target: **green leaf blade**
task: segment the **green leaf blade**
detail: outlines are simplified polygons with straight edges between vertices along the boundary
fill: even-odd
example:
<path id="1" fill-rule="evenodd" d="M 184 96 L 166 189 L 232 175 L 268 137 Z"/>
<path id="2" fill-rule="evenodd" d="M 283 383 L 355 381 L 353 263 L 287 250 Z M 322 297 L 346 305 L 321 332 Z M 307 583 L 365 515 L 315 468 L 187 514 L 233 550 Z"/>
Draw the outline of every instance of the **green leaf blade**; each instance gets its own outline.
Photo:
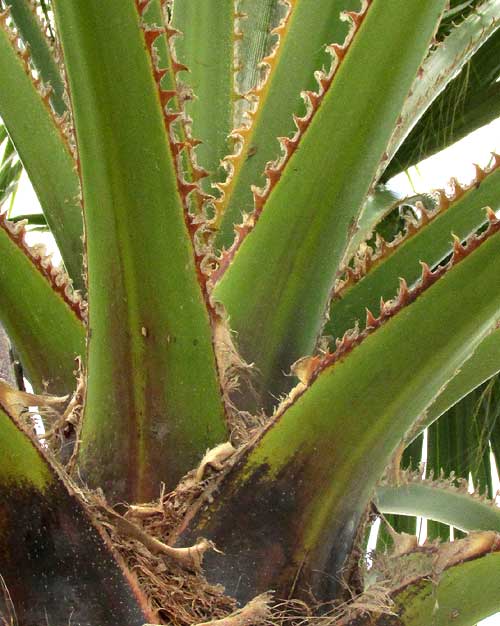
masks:
<path id="1" fill-rule="evenodd" d="M 257 108 L 240 130 L 236 129 L 235 134 L 245 138 L 237 158 L 227 158 L 231 173 L 227 185 L 223 186 L 224 196 L 220 203 L 222 219 L 217 240 L 218 247 L 229 246 L 234 238 L 233 225 L 240 223 L 244 214 L 253 211 L 254 203 L 251 186 L 265 184 L 264 170 L 266 163 L 276 158 L 280 152 L 278 137 L 287 136 L 295 130 L 292 117 L 293 113 L 304 114 L 305 108 L 300 93 L 306 89 L 313 89 L 317 87 L 313 74 L 329 62 L 329 57 L 324 48 L 326 44 L 343 42 L 348 30 L 347 24 L 340 22 L 339 15 L 342 10 L 359 8 L 359 0 L 294 0 L 291 4 L 288 17 L 277 30 L 280 38 L 277 47 L 267 59 L 270 75 L 265 82 L 249 94 L 258 97 Z M 249 130 L 243 129 L 249 123 Z"/>
<path id="2" fill-rule="evenodd" d="M 500 315 L 500 290 L 496 275 L 496 260 L 500 258 L 500 236 L 497 223 L 480 246 L 446 271 L 424 279 L 428 287 L 415 298 L 402 290 L 386 322 L 370 332 L 358 343 L 354 332 L 333 357 L 319 357 L 304 381 L 284 403 L 258 442 L 246 450 L 220 490 L 221 496 L 208 512 L 201 513 L 192 532 L 211 537 L 224 552 L 224 559 L 214 558 L 210 564 L 211 575 L 227 586 L 238 580 L 238 593 L 241 598 L 262 588 L 276 588 L 286 596 L 298 578 L 300 584 L 311 585 L 320 597 L 330 597 L 335 591 L 335 577 L 345 566 L 356 536 L 356 529 L 376 483 L 409 429 L 448 381 L 495 327 Z M 276 532 L 268 535 L 264 529 L 274 519 Z M 238 513 L 253 510 L 252 523 Z M 270 553 L 281 555 L 271 565 L 268 557 Z"/>
<path id="3" fill-rule="evenodd" d="M 381 513 L 416 516 L 422 516 L 460 529 L 464 531 L 494 530 L 500 533 L 500 510 L 493 501 L 469 494 L 465 484 L 460 489 L 451 483 L 447 484 L 443 481 L 420 481 L 412 479 L 408 482 L 403 482 L 400 486 L 381 485 L 376 488 L 375 501 Z"/>
<path id="4" fill-rule="evenodd" d="M 36 14 L 36 8 L 27 0 L 9 0 L 10 12 L 15 23 L 24 41 L 29 47 L 30 55 L 45 84 L 50 84 L 52 91 L 50 98 L 51 103 L 57 115 L 62 116 L 67 109 L 64 99 L 65 90 L 60 68 L 57 63 L 54 48 L 43 31 L 44 25 Z"/>
<path id="5" fill-rule="evenodd" d="M 423 216 L 419 227 L 411 229 L 407 226 L 407 233 L 400 242 L 386 247 L 384 252 L 371 254 L 367 264 L 370 268 L 365 275 L 361 274 L 361 279 L 345 289 L 338 289 L 330 305 L 329 320 L 325 326 L 324 333 L 339 338 L 358 321 L 363 327 L 366 315 L 366 309 L 377 310 L 380 298 L 389 299 L 397 292 L 400 277 L 406 280 L 410 286 L 418 279 L 421 271 L 419 260 L 433 267 L 450 254 L 453 246 L 452 234 L 462 240 L 486 223 L 485 206 L 497 211 L 500 207 L 500 158 L 497 158 L 496 163 L 486 177 L 483 172 L 465 190 L 459 189 L 454 197 L 448 198 L 442 192 L 437 208 L 430 213 L 430 221 L 426 224 Z"/>
<path id="6" fill-rule="evenodd" d="M 228 152 L 228 137 L 233 127 L 234 104 L 235 99 L 234 80 L 235 11 L 234 0 L 207 0 L 202 3 L 192 0 L 174 3 L 172 25 L 181 31 L 182 35 L 176 39 L 175 45 L 179 60 L 189 68 L 189 72 L 184 74 L 182 80 L 194 91 L 194 98 L 185 105 L 186 113 L 192 117 L 192 133 L 195 138 L 202 141 L 196 152 L 200 164 L 210 172 L 209 180 L 213 182 L 221 179 L 225 175 L 219 163 Z"/>
<path id="7" fill-rule="evenodd" d="M 247 361 L 255 363 L 268 388 L 259 390 L 264 406 L 270 408 L 273 402 L 268 393 L 278 394 L 288 385 L 283 375 L 295 360 L 311 352 L 321 327 L 332 282 L 348 244 L 350 230 L 358 216 L 406 96 L 435 28 L 444 3 L 414 2 L 411 12 L 385 0 L 380 5 L 376 0 L 367 7 L 366 14 L 334 76 L 333 81 L 311 118 L 308 127 L 283 170 L 278 170 L 279 181 L 269 188 L 269 196 L 254 228 L 243 240 L 229 266 L 216 286 L 215 295 L 226 307 L 234 330 L 238 333 L 240 350 Z M 389 23 L 394 23 L 390 39 L 387 35 Z M 259 270 L 266 259 L 266 273 Z M 386 71 L 388 64 L 393 68 L 391 74 Z"/>
<path id="8" fill-rule="evenodd" d="M 0 265 L 0 318 L 17 350 L 27 374 L 36 391 L 41 392 L 47 388 L 51 394 L 65 395 L 71 392 L 75 385 L 75 357 L 85 357 L 85 332 L 81 317 L 82 313 L 77 300 L 73 303 L 56 292 L 54 278 L 57 273 L 50 264 L 44 263 L 47 269 L 42 266 L 43 257 L 31 251 L 23 244 L 24 234 L 22 225 L 7 224 L 4 216 L 0 215 L 0 252 L 2 261 Z M 68 287 L 61 274 L 63 291 Z"/>
<path id="9" fill-rule="evenodd" d="M 87 398 L 80 453 L 81 470 L 113 498 L 141 501 L 156 497 L 162 480 L 171 488 L 208 448 L 227 438 L 226 425 L 211 334 L 211 322 L 198 278 L 193 249 L 184 214 L 182 180 L 178 178 L 168 132 L 148 48 L 157 35 L 141 30 L 140 14 L 133 0 L 92 1 L 76 4 L 67 0 L 56 0 L 55 8 L 68 74 L 80 155 L 85 217 L 88 237 L 89 339 Z M 127 48 L 127 63 L 114 51 Z M 128 469 L 123 477 L 123 463 Z"/>
<path id="10" fill-rule="evenodd" d="M 16 44 L 11 41 L 12 35 L 3 22 L 0 31 L 0 72 L 2 76 L 2 88 L 0 92 L 0 114 L 33 185 L 59 247 L 67 269 L 77 288 L 83 287 L 82 270 L 83 247 L 81 238 L 83 229 L 79 196 L 79 183 L 74 160 L 47 103 L 36 89 L 29 69 L 15 48 Z"/>

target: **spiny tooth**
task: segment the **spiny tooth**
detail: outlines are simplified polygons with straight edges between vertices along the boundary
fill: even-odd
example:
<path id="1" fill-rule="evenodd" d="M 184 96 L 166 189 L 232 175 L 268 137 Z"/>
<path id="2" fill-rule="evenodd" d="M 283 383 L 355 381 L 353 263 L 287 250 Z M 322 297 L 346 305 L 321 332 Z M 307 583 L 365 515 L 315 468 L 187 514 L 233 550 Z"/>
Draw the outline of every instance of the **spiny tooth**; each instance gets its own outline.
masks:
<path id="1" fill-rule="evenodd" d="M 259 211 L 263 208 L 266 196 L 259 191 L 258 192 L 255 188 L 253 191 L 254 205 L 256 210 Z"/>
<path id="2" fill-rule="evenodd" d="M 178 186 L 180 193 L 184 196 L 186 196 L 197 188 L 197 186 L 195 183 L 191 183 L 181 180 L 179 181 L 178 182 Z"/>
<path id="3" fill-rule="evenodd" d="M 453 199 L 456 199 L 462 196 L 465 191 L 465 189 L 454 176 L 450 180 L 450 185 L 452 186 L 453 192 Z"/>
<path id="4" fill-rule="evenodd" d="M 144 30 L 143 30 L 146 43 L 147 47 L 151 49 L 152 45 L 161 34 L 161 30 L 157 28 L 149 28 Z"/>
<path id="5" fill-rule="evenodd" d="M 406 281 L 403 277 L 399 277 L 399 284 L 398 303 L 402 305 L 404 305 L 408 300 L 410 294 L 408 286 Z"/>
<path id="6" fill-rule="evenodd" d="M 475 180 L 479 182 L 480 182 L 486 177 L 486 173 L 484 169 L 479 166 L 478 164 L 474 164 L 475 172 Z"/>
<path id="7" fill-rule="evenodd" d="M 29 223 L 27 219 L 20 220 L 16 222 L 12 222 L 5 219 L 4 222 L 6 226 L 13 235 L 18 236 L 24 234 L 26 225 Z"/>
<path id="8" fill-rule="evenodd" d="M 181 117 L 182 113 L 177 111 L 166 111 L 164 114 L 165 119 L 167 124 L 170 125 L 180 117 Z"/>
<path id="9" fill-rule="evenodd" d="M 421 278 L 422 284 L 424 284 L 431 278 L 432 274 L 428 264 L 422 261 L 419 261 L 420 264 L 422 268 L 422 274 Z"/>
<path id="10" fill-rule="evenodd" d="M 377 325 L 377 319 L 368 308 L 365 308 L 366 314 L 366 328 L 375 328 Z"/>
<path id="11" fill-rule="evenodd" d="M 350 18 L 353 23 L 357 27 L 359 26 L 362 21 L 364 17 L 364 13 L 360 13 L 353 11 L 344 11 L 343 14 L 344 15 L 348 18 Z"/>
<path id="12" fill-rule="evenodd" d="M 462 245 L 460 238 L 454 234 L 452 235 L 453 239 L 453 261 L 455 261 L 465 256 L 466 252 L 465 248 Z"/>
<path id="13" fill-rule="evenodd" d="M 346 49 L 344 46 L 334 43 L 329 45 L 327 49 L 331 51 L 332 51 L 339 61 L 341 61 L 344 57 L 346 53 Z"/>
<path id="14" fill-rule="evenodd" d="M 296 125 L 297 129 L 301 132 L 303 132 L 306 128 L 308 124 L 308 119 L 303 117 L 300 117 L 294 114 L 293 119 Z"/>
<path id="15" fill-rule="evenodd" d="M 486 207 L 486 213 L 488 220 L 492 223 L 497 223 L 498 219 L 495 213 L 491 207 Z"/>
<path id="16" fill-rule="evenodd" d="M 166 30 L 167 38 L 169 39 L 176 36 L 180 34 L 180 31 L 176 29 L 169 26 L 167 26 Z"/>
<path id="17" fill-rule="evenodd" d="M 148 5 L 150 0 L 137 0 L 137 6 L 140 14 L 142 15 L 145 11 Z"/>
<path id="18" fill-rule="evenodd" d="M 266 168 L 266 173 L 271 183 L 271 185 L 275 185 L 281 176 L 281 169 L 269 168 L 267 170 Z"/>
<path id="19" fill-rule="evenodd" d="M 309 100 L 313 109 L 317 109 L 319 103 L 321 99 L 320 95 L 313 91 L 306 91 L 305 93 Z"/>
<path id="20" fill-rule="evenodd" d="M 437 191 L 438 197 L 438 206 L 440 211 L 447 209 L 450 205 L 451 204 L 450 200 L 444 191 L 440 189 L 440 190 Z"/>
<path id="21" fill-rule="evenodd" d="M 66 280 L 66 277 L 63 272 L 59 272 L 55 275 L 54 279 L 56 286 L 61 287 L 65 284 Z"/>

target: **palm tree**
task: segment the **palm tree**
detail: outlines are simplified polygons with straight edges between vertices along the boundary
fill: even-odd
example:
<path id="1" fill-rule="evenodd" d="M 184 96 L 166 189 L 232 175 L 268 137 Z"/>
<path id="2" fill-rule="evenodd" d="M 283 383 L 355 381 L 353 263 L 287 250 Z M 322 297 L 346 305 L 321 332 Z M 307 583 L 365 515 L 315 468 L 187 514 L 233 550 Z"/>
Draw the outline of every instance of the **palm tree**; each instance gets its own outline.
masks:
<path id="1" fill-rule="evenodd" d="M 500 258 L 500 157 L 495 154 L 466 187 L 454 180 L 450 189 L 403 199 L 383 186 L 388 178 L 498 116 L 500 1 L 492 0 L 180 0 L 3 0 L 0 35 L 0 114 L 4 123 L 0 189 L 5 209 L 0 215 L 0 319 L 35 393 L 31 394 L 0 380 L 0 619 L 7 625 L 85 626 L 214 623 L 222 625 L 316 622 L 349 625 L 471 625 L 500 608 L 500 515 L 492 501 L 490 448 L 499 459 L 500 284 L 497 269 Z M 10 219 L 9 206 L 23 163 L 44 212 Z M 29 247 L 24 235 L 34 228 L 50 229 L 65 263 L 57 268 L 41 246 Z M 366 539 L 372 522 L 382 518 L 378 552 L 367 561 Z M 417 545 L 415 515 L 430 517 L 428 542 Z M 428 480 L 418 471 L 422 433 L 428 431 Z M 39 442 L 27 407 L 37 406 L 45 426 Z M 468 477 L 485 496 L 467 494 Z"/>

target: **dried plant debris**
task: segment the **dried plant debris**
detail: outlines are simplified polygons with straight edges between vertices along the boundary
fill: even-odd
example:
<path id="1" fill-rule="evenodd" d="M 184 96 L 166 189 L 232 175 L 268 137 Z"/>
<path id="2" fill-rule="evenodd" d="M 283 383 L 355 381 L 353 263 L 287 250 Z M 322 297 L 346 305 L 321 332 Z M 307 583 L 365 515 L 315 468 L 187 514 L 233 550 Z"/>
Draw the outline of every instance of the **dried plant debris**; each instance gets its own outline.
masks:
<path id="1" fill-rule="evenodd" d="M 194 502 L 204 498 L 210 486 L 217 483 L 218 473 L 197 482 L 192 478 L 208 467 L 207 455 L 197 470 L 193 470 L 173 492 L 162 492 L 156 502 L 128 506 L 120 505 L 120 513 L 108 506 L 101 492 L 80 491 L 95 521 L 108 533 L 115 548 L 139 583 L 157 616 L 155 624 L 144 626 L 158 626 L 165 623 L 181 626 L 246 626 L 266 624 L 277 626 L 304 626 L 321 622 L 322 626 L 347 625 L 354 620 L 368 616 L 395 615 L 394 597 L 406 587 L 423 579 L 431 581 L 437 585 L 443 572 L 458 564 L 500 550 L 500 534 L 490 531 L 470 533 L 466 538 L 450 543 L 431 542 L 418 547 L 414 537 L 402 536 L 391 552 L 371 555 L 372 563 L 369 571 L 365 563 L 360 563 L 360 571 L 364 578 L 364 590 L 355 593 L 346 585 L 346 599 L 319 605 L 312 596 L 307 601 L 274 599 L 271 590 L 258 596 L 242 607 L 238 607 L 235 600 L 225 594 L 221 586 L 209 584 L 203 576 L 202 559 L 204 551 L 217 548 L 210 542 L 200 538 L 193 547 L 180 549 L 171 546 Z M 217 447 L 211 456 L 217 457 Z"/>
<path id="2" fill-rule="evenodd" d="M 158 502 L 127 508 L 122 516 L 109 507 L 100 492 L 86 492 L 84 496 L 93 516 L 108 534 L 115 548 L 137 580 L 157 615 L 158 623 L 166 623 L 178 626 L 190 626 L 197 623 L 223 618 L 237 610 L 235 600 L 224 595 L 223 587 L 208 584 L 200 570 L 202 552 L 212 546 L 202 539 L 193 548 L 185 549 L 179 556 L 179 550 L 168 545 L 169 538 L 182 517 L 183 512 L 193 496 L 193 492 L 181 489 L 167 494 L 162 493 Z"/>
<path id="3" fill-rule="evenodd" d="M 46 427 L 46 431 L 43 436 L 44 441 L 51 449 L 60 462 L 64 465 L 68 474 L 71 475 L 75 468 L 78 453 L 81 429 L 82 425 L 82 418 L 84 403 L 86 379 L 84 368 L 80 357 L 76 358 L 77 366 L 77 386 L 72 396 L 63 413 L 49 425 L 45 420 Z"/>
<path id="4" fill-rule="evenodd" d="M 460 563 L 480 557 L 492 552 L 500 551 L 500 535 L 493 531 L 482 531 L 480 532 L 472 532 L 465 538 L 451 542 L 442 543 L 436 542 L 427 542 L 420 546 L 414 547 L 411 551 L 401 554 L 394 552 L 373 555 L 373 565 L 370 571 L 370 578 L 377 581 L 386 580 L 389 585 L 393 595 L 409 585 L 414 583 L 423 578 L 432 580 L 437 584 L 442 573 L 446 570 Z"/>

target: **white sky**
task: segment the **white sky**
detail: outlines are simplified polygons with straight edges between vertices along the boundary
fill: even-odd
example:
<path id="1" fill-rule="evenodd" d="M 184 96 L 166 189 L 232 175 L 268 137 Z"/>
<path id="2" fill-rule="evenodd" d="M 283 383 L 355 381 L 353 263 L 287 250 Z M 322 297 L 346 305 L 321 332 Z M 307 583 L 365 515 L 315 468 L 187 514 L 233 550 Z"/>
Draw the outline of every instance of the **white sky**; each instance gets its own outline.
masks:
<path id="1" fill-rule="evenodd" d="M 474 174 L 473 162 L 485 167 L 490 159 L 490 152 L 500 153 L 500 118 L 475 132 L 438 154 L 422 162 L 416 167 L 411 168 L 407 174 L 401 174 L 391 180 L 389 186 L 395 190 L 410 195 L 419 192 L 429 191 L 436 188 L 444 188 L 453 175 L 462 183 L 470 182 Z M 40 210 L 36 196 L 24 172 L 17 195 L 14 208 L 14 214 L 35 212 Z M 30 238 L 32 243 L 41 239 L 54 251 L 54 261 L 58 262 L 60 258 L 54 246 L 50 245 L 50 236 L 39 233 L 33 233 Z M 500 626 L 500 612 L 498 614 L 480 622 L 480 626 Z"/>

